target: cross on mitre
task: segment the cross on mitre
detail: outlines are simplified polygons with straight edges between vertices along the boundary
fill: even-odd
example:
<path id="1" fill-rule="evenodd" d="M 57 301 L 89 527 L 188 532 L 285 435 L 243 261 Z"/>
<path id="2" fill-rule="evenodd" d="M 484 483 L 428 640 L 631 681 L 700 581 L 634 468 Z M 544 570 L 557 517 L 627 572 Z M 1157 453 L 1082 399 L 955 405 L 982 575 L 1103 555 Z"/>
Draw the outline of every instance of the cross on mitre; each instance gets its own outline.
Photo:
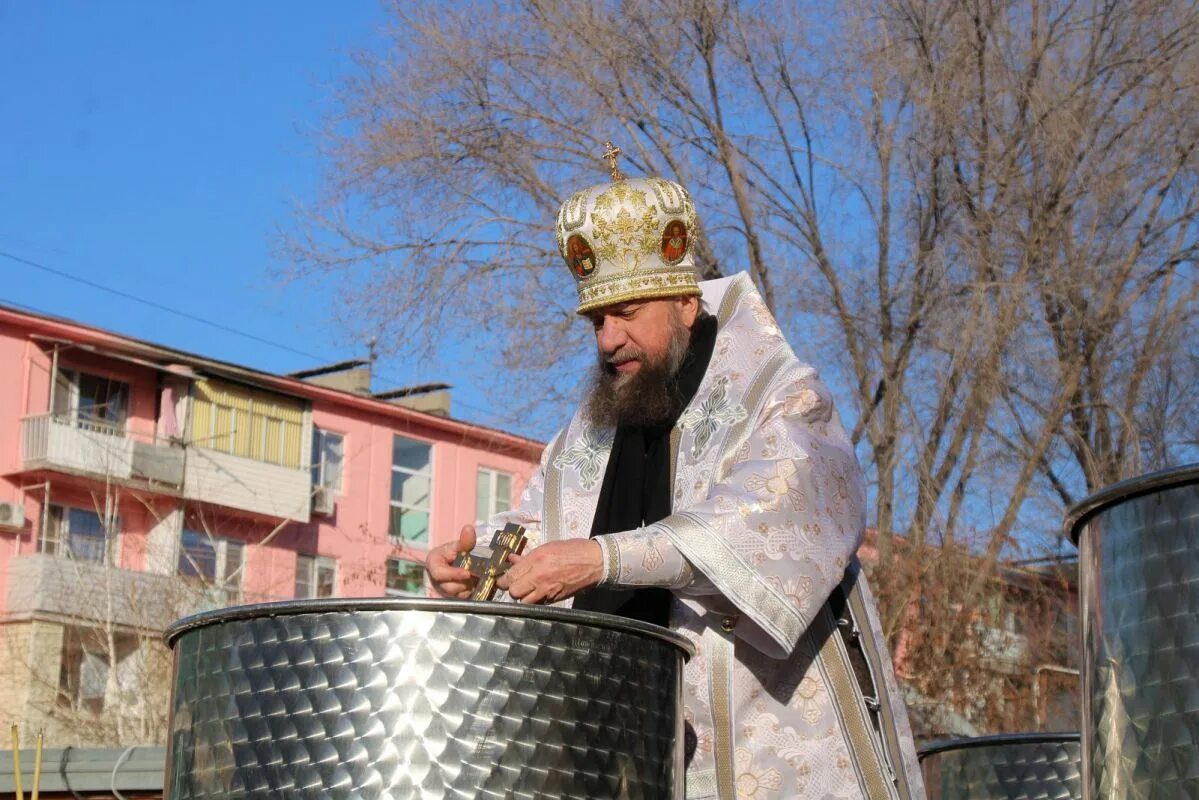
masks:
<path id="1" fill-rule="evenodd" d="M 611 141 L 606 141 L 603 157 L 607 161 L 610 172 L 612 182 L 620 181 L 625 179 L 618 166 L 617 162 L 622 150 L 618 147 L 614 146 Z"/>

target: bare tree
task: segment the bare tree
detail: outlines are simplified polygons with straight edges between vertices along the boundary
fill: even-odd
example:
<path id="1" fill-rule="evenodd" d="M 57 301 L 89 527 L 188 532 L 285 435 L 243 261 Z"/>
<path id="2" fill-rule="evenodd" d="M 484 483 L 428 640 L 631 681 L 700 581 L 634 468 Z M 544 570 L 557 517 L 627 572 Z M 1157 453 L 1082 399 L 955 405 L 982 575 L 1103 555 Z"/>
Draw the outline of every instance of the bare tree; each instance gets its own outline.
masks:
<path id="1" fill-rule="evenodd" d="M 120 568 L 119 536 L 121 499 L 140 500 L 151 514 L 161 520 L 166 505 L 110 483 L 90 491 L 91 510 L 100 521 L 102 540 L 87 542 L 80 553 L 73 550 L 71 539 L 60 531 L 54 534 L 52 580 L 47 580 L 43 602 L 52 616 L 13 627 L 22 634 L 7 636 L 7 663 L 16 670 L 11 679 L 25 685 L 25 736 L 30 736 L 39 728 L 45 728 L 48 742 L 65 746 L 108 746 L 161 743 L 165 740 L 170 688 L 170 653 L 162 639 L 163 623 L 191 613 L 196 607 L 195 587 L 163 575 L 146 575 Z M 63 518 L 54 518 L 47 525 L 63 526 Z M 68 509 L 58 507 L 65 518 Z"/>
<path id="2" fill-rule="evenodd" d="M 1076 716 L 1080 693 L 1071 619 L 1077 615 L 1076 564 L 1049 561 L 1033 566 L 990 561 L 967 542 L 956 540 L 939 547 L 898 540 L 884 562 L 868 544 L 863 559 L 878 591 L 903 605 L 902 613 L 888 618 L 884 633 L 907 691 L 916 737 L 927 739 L 961 735 L 1051 729 Z M 972 586 L 981 576 L 982 589 Z"/>
<path id="3" fill-rule="evenodd" d="M 987 602 L 997 565 L 1038 534 L 1055 530 L 1065 506 L 1112 480 L 1195 457 L 1199 401 L 1195 381 L 1199 9 L 1184 0 L 845 0 L 836 5 L 714 0 L 630 0 L 620 3 L 526 1 L 487 7 L 397 6 L 390 48 L 364 59 L 329 130 L 327 195 L 284 246 L 297 275 L 346 276 L 353 313 L 395 349 L 429 352 L 445 339 L 489 334 L 498 384 L 537 388 L 514 393 L 542 412 L 539 434 L 551 431 L 586 359 L 585 330 L 572 322 L 572 284 L 554 249 L 551 227 L 558 204 L 576 189 L 603 179 L 602 142 L 617 139 L 638 171 L 679 179 L 695 194 L 704 227 L 695 254 L 708 277 L 747 269 L 803 358 L 819 362 L 848 407 L 852 436 L 871 480 L 880 563 L 890 563 L 893 535 L 903 533 L 913 547 L 968 541 L 987 567 L 957 574 L 954 602 L 975 610 Z M 887 626 L 897 631 L 915 595 L 941 580 L 921 564 L 880 587 Z"/>
<path id="4" fill-rule="evenodd" d="M 1197 281 L 1194 274 L 1196 193 L 1196 13 L 1188 4 L 1137 3 L 977 5 L 965 13 L 959 35 L 974 67 L 976 96 L 961 98 L 961 128 L 951 156 L 954 181 L 975 246 L 980 280 L 992 276 L 997 283 L 987 294 L 1014 299 L 1012 347 L 999 354 L 1002 361 L 989 431 L 1014 477 L 995 532 L 1008 534 L 1035 477 L 1066 506 L 1101 486 L 1142 471 L 1146 452 L 1160 467 L 1180 458 L 1165 420 L 1195 404 L 1190 391 L 1149 396 L 1153 385 L 1169 380 L 1195 327 Z"/>
<path id="5" fill-rule="evenodd" d="M 90 491 L 90 509 L 101 522 L 104 544 L 88 541 L 85 552 L 74 552 L 67 538 L 58 533 L 54 550 L 56 584 L 64 597 L 46 597 L 52 617 L 32 620 L 21 635 L 6 635 L 7 662 L 19 668 L 12 680 L 26 684 L 26 735 L 44 726 L 49 743 L 66 746 L 116 746 L 165 743 L 171 684 L 171 653 L 163 639 L 165 625 L 190 614 L 236 604 L 293 597 L 292 574 L 280 585 L 265 587 L 266 594 L 247 595 L 243 588 L 243 572 L 252 553 L 271 544 L 290 523 L 286 520 L 270 525 L 199 503 L 184 503 L 106 481 Z M 143 508 L 152 527 L 165 524 L 172 541 L 167 563 L 152 565 L 149 547 L 141 554 L 121 553 L 132 542 L 147 542 L 144 537 L 124 537 L 119 509 Z M 200 538 L 188 549 L 179 538 L 184 527 Z M 142 569 L 131 569 L 127 563 L 141 555 Z M 217 557 L 223 542 L 225 554 Z"/>

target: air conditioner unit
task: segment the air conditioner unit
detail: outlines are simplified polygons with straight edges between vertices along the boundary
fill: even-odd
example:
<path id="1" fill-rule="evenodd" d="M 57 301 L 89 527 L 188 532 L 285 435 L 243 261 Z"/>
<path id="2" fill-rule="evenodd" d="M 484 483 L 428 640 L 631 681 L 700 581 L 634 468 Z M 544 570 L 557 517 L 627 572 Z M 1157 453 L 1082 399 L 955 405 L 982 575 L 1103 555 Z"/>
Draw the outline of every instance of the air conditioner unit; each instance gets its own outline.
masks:
<path id="1" fill-rule="evenodd" d="M 17 528 L 23 528 L 25 521 L 25 513 L 23 504 L 17 503 L 0 503 L 0 527 Z"/>
<path id="2" fill-rule="evenodd" d="M 334 494 L 330 489 L 323 487 L 315 487 L 312 502 L 312 513 L 326 516 L 334 514 L 335 506 L 335 501 Z"/>

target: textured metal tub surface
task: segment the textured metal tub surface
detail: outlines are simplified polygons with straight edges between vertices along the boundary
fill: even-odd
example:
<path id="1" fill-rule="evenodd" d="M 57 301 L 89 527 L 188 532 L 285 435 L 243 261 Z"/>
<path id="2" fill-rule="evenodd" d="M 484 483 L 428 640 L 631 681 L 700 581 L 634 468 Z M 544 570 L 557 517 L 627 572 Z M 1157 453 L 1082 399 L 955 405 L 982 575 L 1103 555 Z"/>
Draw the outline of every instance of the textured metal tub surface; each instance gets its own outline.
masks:
<path id="1" fill-rule="evenodd" d="M 1080 547 L 1082 638 L 1083 779 L 1087 798 L 1199 798 L 1199 464 L 1125 481 L 1101 491 L 1071 511 L 1065 526 Z"/>
<path id="2" fill-rule="evenodd" d="M 166 785 L 173 800 L 222 797 L 453 798 L 681 798 L 683 793 L 681 688 L 682 664 L 692 651 L 684 639 L 657 627 L 600 614 L 508 604 L 414 599 L 325 600 L 248 606 L 200 615 L 176 623 L 166 634 L 173 648 L 174 677 Z"/>
<path id="3" fill-rule="evenodd" d="M 934 743 L 919 751 L 928 800 L 1078 800 L 1083 797 L 1080 770 L 1080 738 L 1078 733 L 1037 733 L 991 736 Z"/>

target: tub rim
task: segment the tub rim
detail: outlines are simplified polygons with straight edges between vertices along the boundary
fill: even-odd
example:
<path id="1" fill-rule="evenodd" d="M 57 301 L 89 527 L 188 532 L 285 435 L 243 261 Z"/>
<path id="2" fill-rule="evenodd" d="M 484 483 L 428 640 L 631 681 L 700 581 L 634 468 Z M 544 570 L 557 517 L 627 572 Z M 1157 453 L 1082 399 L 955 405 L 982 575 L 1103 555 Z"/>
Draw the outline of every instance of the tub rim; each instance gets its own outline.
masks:
<path id="1" fill-rule="evenodd" d="M 512 616 L 596 627 L 653 638 L 678 648 L 687 660 L 695 655 L 695 646 L 682 635 L 658 625 L 608 614 L 563 608 L 504 602 L 405 597 L 382 597 L 378 598 L 327 598 L 277 601 L 234 606 L 201 612 L 181 618 L 170 625 L 163 634 L 166 644 L 173 649 L 180 637 L 195 630 L 227 622 L 309 614 L 350 613 L 380 611 L 447 612 L 501 616 Z"/>

